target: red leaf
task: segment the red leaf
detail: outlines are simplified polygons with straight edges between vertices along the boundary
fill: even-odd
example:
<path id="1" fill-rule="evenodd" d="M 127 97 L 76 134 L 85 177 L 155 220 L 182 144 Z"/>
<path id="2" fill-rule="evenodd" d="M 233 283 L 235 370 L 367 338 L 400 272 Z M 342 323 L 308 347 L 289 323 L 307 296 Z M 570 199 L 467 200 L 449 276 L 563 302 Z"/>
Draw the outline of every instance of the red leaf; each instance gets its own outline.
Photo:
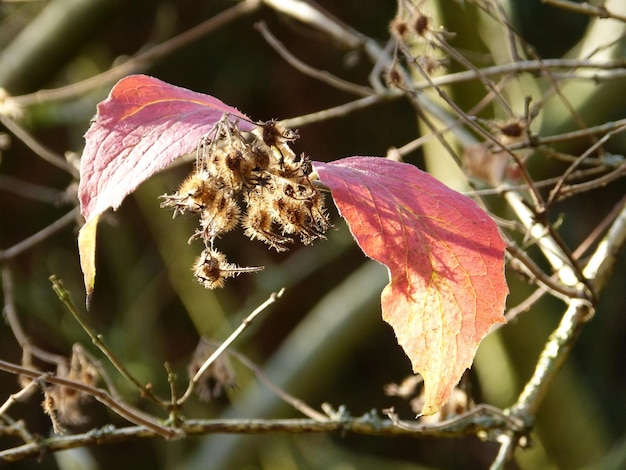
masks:
<path id="1" fill-rule="evenodd" d="M 195 149 L 200 138 L 208 133 L 216 122 L 226 113 L 242 117 L 240 127 L 245 130 L 254 127 L 242 113 L 211 96 L 184 89 L 145 75 L 133 75 L 120 80 L 113 88 L 107 98 L 99 104 L 95 121 L 85 135 L 86 144 L 81 160 L 79 194 L 82 214 L 88 220 L 110 208 L 117 208 L 125 197 L 150 176 L 163 169 L 178 157 Z"/>
<path id="2" fill-rule="evenodd" d="M 99 215 L 110 207 L 117 209 L 125 197 L 151 176 L 166 167 L 178 157 L 195 150 L 201 137 L 207 135 L 225 113 L 243 118 L 238 125 L 243 130 L 250 130 L 255 127 L 244 114 L 213 97 L 175 86 L 145 75 L 133 75 L 120 80 L 113 88 L 107 98 L 99 104 L 95 121 L 85 135 L 86 145 L 81 159 L 79 193 L 81 211 L 86 220 L 78 238 L 80 256 L 88 302 L 94 288 L 96 228 Z"/>
<path id="3" fill-rule="evenodd" d="M 373 157 L 351 157 L 327 164 L 315 162 L 314 166 L 322 182 L 330 188 L 335 202 L 357 242 L 366 255 L 387 266 L 390 274 L 390 282 L 381 294 L 383 319 L 391 325 L 399 342 L 412 362 L 413 369 L 424 377 L 425 390 L 423 414 L 433 414 L 444 404 L 465 370 L 470 367 L 480 342 L 494 324 L 504 322 L 503 312 L 508 291 L 504 275 L 504 244 L 492 219 L 469 198 L 452 190 L 428 174 L 411 165 Z"/>

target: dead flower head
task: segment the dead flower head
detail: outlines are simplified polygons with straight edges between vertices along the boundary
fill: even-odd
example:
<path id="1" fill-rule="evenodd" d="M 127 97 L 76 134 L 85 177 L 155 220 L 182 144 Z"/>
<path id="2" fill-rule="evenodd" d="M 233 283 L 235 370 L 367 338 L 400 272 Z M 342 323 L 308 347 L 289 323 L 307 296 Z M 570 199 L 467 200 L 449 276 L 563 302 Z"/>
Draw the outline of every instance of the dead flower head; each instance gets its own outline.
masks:
<path id="1" fill-rule="evenodd" d="M 222 287 L 226 278 L 245 272 L 260 271 L 261 267 L 241 267 L 227 262 L 225 255 L 214 249 L 214 241 L 241 224 L 247 237 L 260 240 L 277 251 L 285 251 L 296 238 L 306 245 L 323 237 L 329 225 L 322 195 L 309 178 L 313 168 L 307 155 L 296 156 L 289 144 L 298 138 L 297 132 L 286 128 L 274 120 L 259 123 L 252 132 L 241 132 L 237 118 L 225 114 L 208 135 L 202 138 L 197 147 L 195 168 L 181 184 L 176 193 L 163 195 L 161 206 L 173 209 L 173 215 L 193 215 L 199 217 L 199 227 L 189 240 L 201 239 L 206 247 L 193 265 L 193 271 L 198 281 L 208 289 Z"/>

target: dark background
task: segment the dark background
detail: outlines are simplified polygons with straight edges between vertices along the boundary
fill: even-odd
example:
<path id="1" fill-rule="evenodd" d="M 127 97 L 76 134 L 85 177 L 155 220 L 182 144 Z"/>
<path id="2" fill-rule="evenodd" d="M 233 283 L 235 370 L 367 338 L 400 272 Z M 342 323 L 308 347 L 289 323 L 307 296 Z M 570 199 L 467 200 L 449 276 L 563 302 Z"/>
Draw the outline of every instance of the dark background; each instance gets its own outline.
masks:
<path id="1" fill-rule="evenodd" d="M 407 405 L 384 395 L 383 384 L 400 381 L 411 372 L 409 363 L 396 343 L 390 328 L 381 321 L 377 294 L 386 281 L 384 267 L 368 278 L 372 283 L 341 289 L 367 261 L 333 211 L 335 227 L 327 241 L 278 255 L 234 232 L 218 243 L 235 263 L 266 266 L 265 272 L 233 278 L 220 292 L 207 292 L 195 285 L 188 267 L 198 247 L 186 243 L 193 224 L 159 208 L 158 195 L 174 190 L 191 167 L 183 165 L 165 172 L 142 185 L 116 212 L 107 215 L 99 230 L 97 289 L 87 318 L 134 374 L 166 397 L 169 389 L 163 364 L 167 360 L 179 374 L 179 387 L 184 388 L 185 369 L 201 332 L 219 341 L 273 290 L 286 286 L 286 295 L 237 340 L 236 347 L 261 365 L 284 349 L 285 342 L 324 296 L 340 291 L 346 302 L 362 295 L 373 300 L 352 313 L 341 333 L 311 327 L 311 345 L 331 335 L 335 348 L 298 365 L 299 375 L 280 379 L 292 384 L 288 389 L 317 409 L 322 402 L 346 406 L 354 416 L 393 405 L 411 418 Z M 288 118 L 344 103 L 355 98 L 298 73 L 280 58 L 253 27 L 261 19 L 294 55 L 309 64 L 365 86 L 371 65 L 355 51 L 345 51 L 318 34 L 265 8 L 259 12 L 233 22 L 152 65 L 144 72 L 176 85 L 216 96 L 255 119 Z M 95 1 L 86 7 L 83 1 L 0 3 L 0 48 L 15 47 L 16 37 L 55 4 L 66 5 L 68 20 L 57 36 L 50 38 L 41 56 L 10 72 L 0 72 L 0 83 L 12 96 L 67 85 L 105 70 L 114 62 L 190 28 L 234 4 L 226 1 Z M 622 258 L 594 319 L 586 328 L 568 364 L 545 403 L 538 420 L 534 461 L 560 468 L 611 468 L 608 455 L 611 448 L 624 449 L 625 377 L 624 262 Z M 219 468 L 451 468 L 487 468 L 498 446 L 475 438 L 448 440 L 313 435 L 232 438 L 238 461 Z M 79 306 L 83 305 L 83 288 L 76 250 L 76 228 L 67 228 L 11 261 L 19 318 L 30 339 L 39 347 L 67 356 L 76 341 L 92 349 L 89 339 L 51 291 L 48 275 L 59 275 Z M 13 138 L 0 163 L 0 248 L 8 248 L 56 220 L 72 207 L 62 198 L 73 178 L 38 158 L 20 141 Z M 400 146 L 416 137 L 416 115 L 406 101 L 380 105 L 344 118 L 302 127 L 294 149 L 322 162 L 352 155 L 384 155 L 390 146 Z M 473 373 L 469 375 L 478 401 L 482 396 L 500 406 L 510 405 L 532 371 L 537 356 L 564 309 L 559 301 L 545 300 L 485 344 L 485 357 L 476 366 L 509 371 L 485 384 Z M 213 468 L 213 457 L 207 449 L 229 446 L 221 436 L 167 443 L 159 439 L 88 449 L 100 468 L 196 468 L 208 452 L 205 468 Z M 82 151 L 84 133 L 99 101 L 105 97 L 112 84 L 72 99 L 28 107 L 22 124 L 42 143 L 58 153 Z M 586 25 L 586 18 L 542 5 L 538 0 L 513 2 L 517 28 L 544 58 L 561 56 L 580 38 Z M 556 211 L 564 215 L 563 235 L 575 248 L 624 193 L 620 182 L 571 200 Z M 322 6 L 355 29 L 384 43 L 388 37 L 388 27 L 397 6 L 389 1 L 345 2 L 321 1 Z M 25 420 L 33 432 L 49 435 L 51 425 L 38 406 L 40 395 L 10 410 Z M 194 401 L 185 412 L 188 417 L 248 416 L 223 398 L 211 404 Z M 111 422 L 125 424 L 95 403 L 86 405 L 90 421 L 74 429 L 78 432 Z M 0 358 L 19 363 L 21 352 L 6 324 L 0 327 Z M 12 180 L 52 190 L 37 201 L 5 189 Z M 16 468 L 70 468 L 50 455 L 20 464 Z M 244 395 L 255 378 L 237 365 L 239 386 L 228 395 L 234 400 Z M 509 305 L 515 305 L 529 293 L 523 282 L 512 278 Z M 14 376 L 0 374 L 0 402 L 17 390 Z M 122 378 L 115 381 L 128 400 L 153 411 Z M 604 120 L 625 117 L 623 95 L 613 109 L 605 110 Z M 560 173 L 562 167 L 549 163 L 536 168 L 538 176 Z M 268 417 L 297 416 L 296 412 L 284 406 Z M 405 161 L 424 166 L 418 151 Z M 533 461 L 518 459 L 520 468 L 533 468 Z M 510 390 L 508 394 L 498 403 L 498 390 Z M 10 439 L 0 438 L 3 449 L 11 445 Z"/>

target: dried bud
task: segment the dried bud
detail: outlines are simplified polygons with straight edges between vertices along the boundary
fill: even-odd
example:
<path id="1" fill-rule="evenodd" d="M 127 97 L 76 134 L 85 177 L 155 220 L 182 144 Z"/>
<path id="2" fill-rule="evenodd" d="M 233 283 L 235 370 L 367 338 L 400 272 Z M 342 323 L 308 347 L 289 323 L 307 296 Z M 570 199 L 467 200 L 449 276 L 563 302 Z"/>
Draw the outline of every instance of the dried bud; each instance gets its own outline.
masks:
<path id="1" fill-rule="evenodd" d="M 527 128 L 526 123 L 520 119 L 516 119 L 501 123 L 496 125 L 498 133 L 497 134 L 498 139 L 503 145 L 507 145 L 521 141 L 525 137 Z"/>
<path id="2" fill-rule="evenodd" d="M 193 270 L 198 280 L 207 288 L 223 287 L 225 279 L 243 272 L 257 271 L 262 268 L 243 268 L 226 262 L 225 255 L 213 249 L 215 240 L 242 223 L 245 235 L 262 241 L 278 251 L 285 251 L 293 236 L 308 244 L 319 238 L 323 238 L 329 224 L 322 195 L 309 179 L 312 169 L 311 163 L 306 155 L 296 156 L 288 145 L 298 137 L 297 133 L 272 120 L 259 124 L 253 131 L 245 134 L 240 131 L 236 120 L 232 121 L 226 113 L 209 135 L 200 140 L 196 154 L 196 167 L 174 195 L 162 195 L 162 207 L 172 207 L 175 214 L 199 214 L 199 227 L 189 240 L 202 239 L 207 247 L 196 261 Z M 244 216 L 241 206 L 242 201 L 246 207 Z"/>
<path id="3" fill-rule="evenodd" d="M 279 147 L 286 143 L 295 141 L 299 136 L 297 131 L 285 128 L 285 127 L 274 120 L 259 123 L 263 142 L 269 147 Z"/>
<path id="4" fill-rule="evenodd" d="M 204 287 L 211 289 L 223 287 L 224 283 L 227 278 L 236 276 L 242 273 L 263 271 L 263 267 L 241 267 L 227 262 L 224 254 L 213 249 L 206 248 L 196 260 L 193 267 L 193 271 L 196 278 Z"/>
<path id="5" fill-rule="evenodd" d="M 57 385 L 43 387 L 44 397 L 42 405 L 44 411 L 51 419 L 55 433 L 65 433 L 64 425 L 74 425 L 84 423 L 86 419 L 81 410 L 81 404 L 90 396 L 73 388 Z M 73 346 L 73 351 L 69 366 L 65 361 L 58 364 L 56 376 L 75 382 L 92 387 L 96 385 L 100 375 L 96 367 L 81 346 L 77 344 Z"/>
<path id="6" fill-rule="evenodd" d="M 161 196 L 162 202 L 160 207 L 170 207 L 174 209 L 173 218 L 178 215 L 199 213 L 207 207 L 211 205 L 217 196 L 218 190 L 214 185 L 214 178 L 208 173 L 204 171 L 197 171 L 190 174 L 181 184 L 178 190 L 175 194 L 171 195 L 166 194 Z"/>
<path id="7" fill-rule="evenodd" d="M 502 183 L 506 175 L 507 169 L 510 164 L 510 158 L 508 154 L 504 152 L 494 152 L 489 149 L 488 145 L 484 144 L 477 144 L 466 148 L 462 157 L 463 165 L 469 175 L 479 179 L 495 187 Z"/>
<path id="8" fill-rule="evenodd" d="M 418 36 L 423 37 L 427 35 L 430 31 L 431 18 L 418 10 L 413 17 L 412 22 L 414 30 Z"/>
<path id="9" fill-rule="evenodd" d="M 221 395 L 225 389 L 234 388 L 236 384 L 236 377 L 227 354 L 221 354 L 202 375 L 197 383 L 195 391 L 201 400 L 208 401 Z M 189 378 L 193 378 L 205 362 L 217 348 L 207 342 L 206 338 L 202 338 L 197 346 L 192 359 L 188 367 Z"/>
<path id="10" fill-rule="evenodd" d="M 232 230 L 239 224 L 240 209 L 236 200 L 233 197 L 226 195 L 223 191 L 218 193 L 213 201 L 202 210 L 200 217 L 200 229 L 196 231 L 189 241 L 200 238 L 204 240 L 206 245 L 211 245 L 215 239 Z"/>
<path id="11" fill-rule="evenodd" d="M 242 223 L 246 234 L 252 240 L 257 239 L 265 243 L 279 252 L 285 251 L 288 249 L 285 245 L 291 242 L 292 240 L 275 232 L 273 225 L 274 219 L 268 210 L 269 206 L 264 203 L 258 203 L 257 200 L 264 200 L 263 196 L 256 192 L 253 199 L 254 203 L 250 203 L 250 197 L 248 200 L 248 209 Z"/>
<path id="12" fill-rule="evenodd" d="M 402 18 L 396 17 L 390 23 L 389 27 L 391 34 L 395 37 L 397 41 L 402 43 L 406 42 L 407 36 L 409 31 L 409 27 L 406 22 Z"/>
<path id="13" fill-rule="evenodd" d="M 404 81 L 397 67 L 394 64 L 391 68 L 386 71 L 385 76 L 385 81 L 388 86 L 402 89 L 404 86 Z"/>

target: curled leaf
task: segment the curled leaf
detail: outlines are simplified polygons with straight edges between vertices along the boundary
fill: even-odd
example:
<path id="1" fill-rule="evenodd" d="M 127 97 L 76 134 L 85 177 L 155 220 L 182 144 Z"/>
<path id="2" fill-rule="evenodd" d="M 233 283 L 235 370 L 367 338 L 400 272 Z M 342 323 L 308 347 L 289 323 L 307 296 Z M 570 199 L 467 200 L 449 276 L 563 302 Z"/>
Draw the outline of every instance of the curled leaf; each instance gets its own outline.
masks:
<path id="1" fill-rule="evenodd" d="M 96 269 L 95 264 L 95 252 L 98 217 L 100 216 L 96 215 L 83 225 L 80 230 L 78 236 L 78 243 L 80 258 L 81 269 L 83 273 L 84 280 L 87 296 L 87 305 L 89 305 L 91 296 L 94 290 Z"/>
<path id="2" fill-rule="evenodd" d="M 503 312 L 508 291 L 504 275 L 504 244 L 492 219 L 469 198 L 452 190 L 428 174 L 411 165 L 373 157 L 350 157 L 330 163 L 313 162 L 321 181 L 331 189 L 333 198 L 357 242 L 365 254 L 388 267 L 390 279 L 381 296 L 383 319 L 391 325 L 399 342 L 411 361 L 414 370 L 424 377 L 425 390 L 423 414 L 433 414 L 445 403 L 464 372 L 471 365 L 480 342 L 494 324 L 504 322 Z"/>
<path id="3" fill-rule="evenodd" d="M 93 123 L 85 135 L 86 145 L 81 159 L 79 193 L 81 211 L 87 222 L 79 237 L 79 248 L 86 289 L 89 296 L 93 290 L 95 273 L 95 228 L 97 216 L 109 208 L 117 209 L 126 196 L 152 175 L 165 168 L 178 157 L 194 150 L 197 146 L 200 138 L 208 134 L 225 113 L 241 118 L 240 129 L 249 130 L 255 127 L 244 114 L 211 96 L 181 88 L 145 75 L 133 75 L 124 78 L 115 85 L 107 98 L 98 105 L 97 114 Z"/>

